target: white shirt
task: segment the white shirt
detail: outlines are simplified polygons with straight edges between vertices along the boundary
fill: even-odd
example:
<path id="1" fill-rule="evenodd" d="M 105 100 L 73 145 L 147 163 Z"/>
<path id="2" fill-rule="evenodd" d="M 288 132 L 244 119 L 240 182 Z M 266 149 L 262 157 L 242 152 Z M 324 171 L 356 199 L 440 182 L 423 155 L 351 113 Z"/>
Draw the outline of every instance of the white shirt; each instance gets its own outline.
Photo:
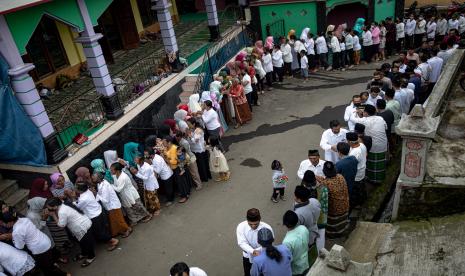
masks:
<path id="1" fill-rule="evenodd" d="M 340 45 L 341 51 L 345 51 L 346 50 L 346 46 L 344 42 L 340 43 Z"/>
<path id="2" fill-rule="evenodd" d="M 424 34 L 426 31 L 426 21 L 423 19 L 419 21 L 416 25 L 416 27 L 414 33 L 417 34 Z"/>
<path id="3" fill-rule="evenodd" d="M 352 44 L 354 43 L 352 35 L 348 34 L 346 34 L 345 39 L 345 45 L 347 50 L 353 49 L 354 45 Z"/>
<path id="4" fill-rule="evenodd" d="M 370 31 L 369 30 L 367 31 L 362 33 L 362 35 L 363 43 L 362 41 L 363 46 L 371 46 L 373 44 L 372 35 Z"/>
<path id="5" fill-rule="evenodd" d="M 208 109 L 210 110 L 205 110 L 202 115 L 202 119 L 204 122 L 207 129 L 208 130 L 214 130 L 220 127 L 219 119 L 218 114 L 213 108 Z M 249 85 L 251 85 L 250 82 L 250 75 L 248 79 L 249 81 Z M 245 75 L 244 78 L 245 80 Z"/>
<path id="6" fill-rule="evenodd" d="M 409 36 L 413 35 L 416 28 L 416 21 L 413 19 L 408 19 L 405 25 L 405 34 Z"/>
<path id="7" fill-rule="evenodd" d="M 365 125 L 365 134 L 372 137 L 373 143 L 372 147 L 370 152 L 375 153 L 387 152 L 387 138 L 386 133 L 387 125 L 385 121 L 382 117 L 378 116 L 373 116 L 358 118 L 355 114 L 351 116 L 351 120 L 356 123 L 360 123 Z"/>
<path id="8" fill-rule="evenodd" d="M 79 195 L 79 197 L 75 203 L 74 203 L 88 218 L 92 219 L 100 215 L 102 211 L 101 205 L 98 202 L 92 191 L 88 190 Z"/>
<path id="9" fill-rule="evenodd" d="M 277 67 L 279 68 L 283 66 L 283 53 L 279 50 L 273 50 L 272 55 L 272 63 L 273 67 Z"/>
<path id="10" fill-rule="evenodd" d="M 101 202 L 106 210 L 108 211 L 121 208 L 121 203 L 115 191 L 107 180 L 104 180 L 98 184 L 98 190 L 96 199 Z"/>
<path id="11" fill-rule="evenodd" d="M 436 22 L 432 21 L 433 22 L 429 21 L 427 24 L 427 37 L 433 39 L 435 38 L 437 25 Z"/>
<path id="12" fill-rule="evenodd" d="M 12 235 L 12 239 L 15 247 L 19 249 L 24 249 L 25 245 L 30 252 L 34 255 L 42 254 L 47 251 L 51 248 L 51 242 L 50 238 L 41 231 L 32 223 L 30 219 L 26 218 L 19 218 L 13 227 Z"/>
<path id="13" fill-rule="evenodd" d="M 119 177 L 113 176 L 114 180 L 113 188 L 119 195 L 121 202 L 122 206 L 128 208 L 135 204 L 136 200 L 140 198 L 140 197 L 137 191 L 133 185 L 130 178 L 129 177 L 125 172 L 121 172 L 120 176 Z"/>
<path id="14" fill-rule="evenodd" d="M 354 51 L 358 51 L 361 50 L 361 46 L 360 44 L 359 37 L 356 35 L 354 35 L 353 38 L 353 45 L 354 45 L 353 47 Z"/>
<path id="15" fill-rule="evenodd" d="M 426 62 L 422 63 L 421 62 L 418 66 L 418 70 L 419 68 L 421 72 L 421 83 L 424 84 L 424 83 L 429 81 L 431 72 L 432 70 L 431 66 Z"/>
<path id="16" fill-rule="evenodd" d="M 254 63 L 254 67 L 256 71 L 260 78 L 260 79 L 264 78 L 266 73 L 263 67 L 262 62 L 258 59 L 256 59 Z"/>
<path id="17" fill-rule="evenodd" d="M 463 34 L 461 33 L 465 32 L 465 18 L 464 16 L 460 16 L 458 20 L 459 24 L 458 28 L 459 34 Z"/>
<path id="18" fill-rule="evenodd" d="M 315 55 L 315 43 L 313 38 L 310 38 L 312 39 L 308 39 L 305 43 L 305 46 L 307 54 L 310 55 Z"/>
<path id="19" fill-rule="evenodd" d="M 427 61 L 431 68 L 431 73 L 429 79 L 430 82 L 432 83 L 436 83 L 441 73 L 443 64 L 443 60 L 440 58 L 436 56 L 431 57 L 433 58 L 428 59 L 428 61 Z"/>
<path id="20" fill-rule="evenodd" d="M 315 42 L 316 46 L 317 54 L 323 54 L 328 52 L 328 50 L 325 38 L 323 36 L 319 36 L 316 40 Z"/>
<path id="21" fill-rule="evenodd" d="M 444 19 L 439 20 L 437 23 L 436 31 L 438 35 L 440 35 L 444 36 L 446 34 L 447 30 L 447 20 L 443 18 Z"/>
<path id="22" fill-rule="evenodd" d="M 333 35 L 330 42 L 332 51 L 336 53 L 341 52 L 341 49 L 339 41 L 337 37 Z"/>
<path id="23" fill-rule="evenodd" d="M 143 180 L 144 185 L 144 189 L 148 191 L 154 191 L 158 189 L 159 185 L 154 173 L 154 171 L 151 165 L 145 162 L 144 163 L 141 167 L 139 164 L 137 164 L 138 172 L 135 176 Z"/>
<path id="24" fill-rule="evenodd" d="M 346 107 L 344 115 L 344 119 L 348 124 L 349 130 L 352 131 L 354 130 L 355 124 L 351 121 L 350 120 L 351 115 L 356 111 L 356 108 L 352 102 L 350 105 Z"/>
<path id="25" fill-rule="evenodd" d="M 81 214 L 77 211 L 70 207 L 63 204 L 59 206 L 58 213 L 58 220 L 57 225 L 60 227 L 67 227 L 76 239 L 80 241 L 90 228 L 92 224 L 91 220 L 86 216 Z"/>
<path id="26" fill-rule="evenodd" d="M 273 71 L 273 67 L 271 54 L 267 53 L 262 56 L 263 64 L 264 69 L 266 73 L 272 72 Z"/>
<path id="27" fill-rule="evenodd" d="M 305 68 L 304 69 L 308 67 L 308 60 L 307 55 L 306 57 L 305 55 L 301 57 L 301 68 Z"/>
<path id="28" fill-rule="evenodd" d="M 244 93 L 247 94 L 253 91 L 252 84 L 252 80 L 250 76 L 246 73 L 243 77 L 242 79 L 242 83 L 244 87 Z M 246 83 L 247 81 L 247 84 L 243 84 Z"/>
<path id="29" fill-rule="evenodd" d="M 192 152 L 197 153 L 201 153 L 205 151 L 205 147 L 204 134 L 203 130 L 197 129 L 193 132 L 192 131 L 192 136 L 189 138 L 189 142 L 190 146 Z M 166 177 L 166 179 L 162 178 L 164 180 L 168 179 Z M 160 174 L 157 172 L 156 170 L 157 174 Z"/>
<path id="30" fill-rule="evenodd" d="M 161 180 L 167 180 L 173 175 L 173 171 L 172 170 L 168 165 L 161 155 L 155 154 L 153 159 L 152 160 L 152 168 L 154 172 L 158 174 Z"/>
<path id="31" fill-rule="evenodd" d="M 320 142 L 320 146 L 325 152 L 325 160 L 333 162 L 335 164 L 339 159 L 337 152 L 333 151 L 330 146 L 335 146 L 340 142 L 345 142 L 346 140 L 346 133 L 349 132 L 345 129 L 341 128 L 338 134 L 334 134 L 332 130 L 330 129 L 325 130 L 322 135 Z"/>
<path id="32" fill-rule="evenodd" d="M 189 276 L 207 276 L 206 272 L 203 270 L 197 267 L 189 267 Z"/>
<path id="33" fill-rule="evenodd" d="M 455 20 L 451 18 L 450 20 L 449 18 L 448 25 L 448 30 L 455 29 L 457 29 L 458 31 L 459 25 L 459 21 L 457 20 Z"/>
<path id="34" fill-rule="evenodd" d="M 305 51 L 306 51 L 306 50 L 305 46 L 303 42 L 299 40 L 296 40 L 294 43 L 294 49 L 297 54 L 299 54 L 302 50 Z"/>
<path id="35" fill-rule="evenodd" d="M 356 158 L 358 162 L 357 167 L 357 171 L 355 179 L 355 181 L 360 181 L 364 179 L 365 177 L 366 166 L 367 154 L 367 150 L 365 145 L 361 143 L 359 145 L 361 146 L 354 148 L 351 147 L 349 154 L 349 156 L 353 156 Z"/>
<path id="36" fill-rule="evenodd" d="M 366 102 L 366 104 L 369 104 L 375 107 L 376 107 L 376 104 L 378 99 L 382 99 L 383 98 L 379 95 L 375 98 L 373 98 L 370 94 Z"/>
<path id="37" fill-rule="evenodd" d="M 287 43 L 283 44 L 281 44 L 280 49 L 281 49 L 283 61 L 286 63 L 291 63 L 293 60 L 291 49 L 291 46 Z"/>
<path id="38" fill-rule="evenodd" d="M 400 104 L 402 114 L 408 114 L 412 100 L 414 99 L 414 94 L 413 96 L 404 89 L 399 89 L 401 90 L 396 90 L 395 93 L 394 99 L 398 101 Z"/>
<path id="39" fill-rule="evenodd" d="M 399 22 L 401 23 L 396 24 L 396 40 L 397 40 L 401 39 L 405 37 L 405 24 L 403 22 Z"/>
<path id="40" fill-rule="evenodd" d="M 258 243 L 258 231 L 263 228 L 267 228 L 273 232 L 271 226 L 264 222 L 260 222 L 257 228 L 254 230 L 249 226 L 247 221 L 243 221 L 238 225 L 236 230 L 237 242 L 240 248 L 242 249 L 244 258 L 248 258 L 252 264 L 252 258 L 253 258 L 252 254 L 254 250 L 261 250 L 261 246 Z M 274 232 L 273 235 L 274 237 Z"/>
<path id="41" fill-rule="evenodd" d="M 298 170 L 297 175 L 300 179 L 303 179 L 304 175 L 307 170 L 310 170 L 314 172 L 315 176 L 320 176 L 324 177 L 325 176 L 323 172 L 323 166 L 325 162 L 325 160 L 321 160 L 321 158 L 316 166 L 313 165 L 309 159 L 306 159 L 301 162 Z"/>
<path id="42" fill-rule="evenodd" d="M 32 259 L 25 251 L 19 250 L 12 246 L 6 243 L 0 241 L 0 267 L 3 267 L 6 271 L 12 275 L 16 275 L 25 266 L 28 259 Z"/>

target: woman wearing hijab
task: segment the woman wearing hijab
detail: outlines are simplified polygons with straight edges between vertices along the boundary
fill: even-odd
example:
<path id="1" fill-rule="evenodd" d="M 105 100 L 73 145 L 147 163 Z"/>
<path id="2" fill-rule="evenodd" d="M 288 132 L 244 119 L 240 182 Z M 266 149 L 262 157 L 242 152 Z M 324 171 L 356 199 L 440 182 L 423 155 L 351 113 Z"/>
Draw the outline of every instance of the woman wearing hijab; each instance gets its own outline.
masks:
<path id="1" fill-rule="evenodd" d="M 131 177 L 129 178 L 135 181 L 137 189 L 138 192 L 142 202 L 143 203 L 145 204 L 144 197 L 144 184 L 142 180 L 138 178 L 130 172 L 131 168 L 135 168 L 138 166 L 137 165 L 134 161 L 136 157 L 140 155 L 139 148 L 139 144 L 134 142 L 129 142 L 124 145 L 123 154 L 123 158 L 129 166 L 125 166 L 130 170 L 125 172 Z M 174 128 L 176 131 L 176 122 Z"/>
<path id="2" fill-rule="evenodd" d="M 251 120 L 252 119 L 252 115 L 250 111 L 248 103 L 244 93 L 244 89 L 242 85 L 239 80 L 236 78 L 233 79 L 229 94 L 232 98 L 235 110 L 236 124 L 235 128 L 239 127 L 243 124 Z"/>
<path id="3" fill-rule="evenodd" d="M 58 197 L 62 200 L 66 200 L 68 198 L 68 194 L 71 193 L 74 189 L 74 185 L 70 181 L 66 181 L 64 177 L 61 173 L 57 172 L 54 172 L 50 177 L 50 178 L 52 185 L 50 189 L 50 190 L 53 195 L 53 196 Z"/>
<path id="4" fill-rule="evenodd" d="M 234 61 L 231 61 L 227 63 L 226 66 L 229 71 L 229 75 L 233 77 L 237 76 L 239 72 L 238 72 L 239 70 Z"/>
<path id="5" fill-rule="evenodd" d="M 41 231 L 49 237 L 52 242 L 52 247 L 54 247 L 53 239 L 51 234 L 49 230 L 46 226 L 45 221 L 43 221 L 43 210 L 47 199 L 40 197 L 34 197 L 36 198 L 29 199 L 27 202 L 28 209 L 27 210 L 26 217 L 30 219 L 33 224 Z"/>
<path id="6" fill-rule="evenodd" d="M 306 42 L 308 39 L 308 35 L 310 31 L 310 28 L 309 27 L 305 27 L 302 32 L 300 36 L 300 40 L 304 42 Z"/>
<path id="7" fill-rule="evenodd" d="M 170 131 L 169 135 L 172 136 L 176 131 L 176 121 L 173 119 L 166 119 L 163 121 L 163 125 L 165 125 L 169 127 Z"/>
<path id="8" fill-rule="evenodd" d="M 91 177 L 90 170 L 86 167 L 80 167 L 75 171 L 76 181 L 76 182 L 81 181 L 81 182 L 90 183 L 91 181 Z"/>
<path id="9" fill-rule="evenodd" d="M 29 199 L 36 197 L 49 198 L 53 196 L 49 189 L 48 181 L 43 178 L 36 178 L 32 183 L 29 194 Z"/>
<path id="10" fill-rule="evenodd" d="M 261 40 L 259 40 L 255 42 L 255 46 L 253 50 L 253 53 L 257 54 L 258 58 L 261 58 L 264 52 L 263 41 Z"/>
<path id="11" fill-rule="evenodd" d="M 274 40 L 273 36 L 268 36 L 265 41 L 265 48 L 269 50 L 273 50 L 274 46 Z"/>
<path id="12" fill-rule="evenodd" d="M 334 163 L 328 161 L 324 163 L 323 172 L 326 178 L 319 181 L 328 188 L 328 216 L 326 229 L 327 237 L 331 239 L 338 238 L 343 235 L 349 224 L 348 216 L 349 214 L 349 199 L 348 188 L 344 178 L 341 174 L 337 174 Z"/>
<path id="13" fill-rule="evenodd" d="M 223 112 L 220 105 L 223 99 L 223 95 L 222 93 L 224 90 L 222 83 L 223 79 L 221 76 L 215 76 L 215 81 L 213 81 L 210 85 L 210 98 L 212 102 L 213 106 L 218 114 L 222 128 L 222 135 L 228 130 L 228 126 L 224 117 Z"/>
<path id="14" fill-rule="evenodd" d="M 188 106 L 191 113 L 192 114 L 194 114 L 202 110 L 200 104 L 199 105 L 200 95 L 197 93 L 193 93 L 189 98 Z"/>
<path id="15" fill-rule="evenodd" d="M 190 194 L 191 184 L 188 177 L 189 174 L 185 173 L 181 174 L 181 171 L 178 165 L 179 160 L 177 153 L 177 146 L 173 142 L 173 138 L 169 136 L 163 139 L 163 142 L 166 149 L 162 155 L 167 163 L 173 171 L 174 175 L 175 183 L 177 190 L 180 195 L 179 203 L 184 203 L 187 201 Z"/>
<path id="16" fill-rule="evenodd" d="M 106 179 L 109 183 L 113 183 L 113 179 L 109 170 L 107 169 L 106 169 L 104 160 L 100 159 L 95 159 L 91 161 L 91 164 L 90 164 L 93 169 L 93 173 L 97 172 L 102 174 L 103 176 L 104 174 L 105 181 Z"/>
<path id="17" fill-rule="evenodd" d="M 179 131 L 183 132 L 183 133 L 187 131 L 188 127 L 188 126 L 185 120 L 188 114 L 186 111 L 181 109 L 182 110 L 177 110 L 173 115 L 177 125 L 177 127 L 179 130 Z"/>
<path id="18" fill-rule="evenodd" d="M 195 154 L 197 166 L 200 178 L 202 182 L 208 182 L 208 180 L 212 178 L 211 173 L 209 167 L 209 160 L 208 153 L 205 148 L 204 131 L 200 123 L 191 117 L 190 122 L 193 128 L 192 130 L 188 132 L 188 136 L 187 139 L 189 143 L 191 151 Z"/>

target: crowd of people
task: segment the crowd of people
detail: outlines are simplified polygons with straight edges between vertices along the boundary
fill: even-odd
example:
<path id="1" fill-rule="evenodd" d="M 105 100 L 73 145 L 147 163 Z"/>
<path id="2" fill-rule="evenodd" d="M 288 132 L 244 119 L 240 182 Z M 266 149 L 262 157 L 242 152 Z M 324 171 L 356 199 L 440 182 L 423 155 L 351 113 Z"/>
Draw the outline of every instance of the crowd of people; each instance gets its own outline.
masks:
<path id="1" fill-rule="evenodd" d="M 302 161 L 297 171 L 301 184 L 294 188 L 294 207 L 284 214 L 282 223 L 288 229 L 282 245 L 273 246 L 274 236 L 271 226 L 261 221 L 260 211 L 254 208 L 247 211 L 246 220 L 237 226 L 237 242 L 243 253 L 244 275 L 305 275 L 328 239 L 335 239 L 346 235 L 349 228 L 349 213 L 355 208 L 359 208 L 366 198 L 366 183 L 376 185 L 385 181 L 386 163 L 399 140 L 395 128 L 403 114 L 408 114 L 413 106 L 426 101 L 440 75 L 442 69 L 454 51 L 465 26 L 455 22 L 465 22 L 464 16 L 451 18 L 444 27 L 444 18 L 429 18 L 427 24 L 421 15 L 416 19 L 411 16 L 405 23 L 388 18 L 380 23 L 365 24 L 363 19 L 358 19 L 353 29 L 344 24 L 337 27 L 331 25 L 315 39 L 309 28 L 305 28 L 297 40 L 294 29 L 285 37 L 270 37 L 239 53 L 215 76 L 208 91 L 190 96 L 188 104 L 180 105 L 172 119 L 166 119 L 154 135 L 148 136 L 143 143 L 126 142 L 121 159 L 115 150 L 108 150 L 85 167 L 76 169 L 74 184 L 58 172 L 51 175 L 49 179 L 39 178 L 33 181 L 29 196 L 27 213 L 23 216 L 1 201 L 0 228 L 0 268 L 12 275 L 23 275 L 39 270 L 48 275 L 70 275 L 59 268 L 59 263 L 68 263 L 70 248 L 79 243 L 81 253 L 71 258 L 85 268 L 95 260 L 95 245 L 97 241 L 107 244 L 107 251 L 113 251 L 120 243 L 119 238 L 128 238 L 138 223 L 146 223 L 160 214 L 161 206 L 158 190 L 162 188 L 166 207 L 173 204 L 177 195 L 181 204 L 188 201 L 192 189 L 201 190 L 203 183 L 213 178 L 216 182 L 228 181 L 231 176 L 221 139 L 231 124 L 237 129 L 252 119 L 254 107 L 260 105 L 258 97 L 284 81 L 284 77 L 292 78 L 299 75 L 306 82 L 310 75 L 320 69 L 331 70 L 351 68 L 363 61 L 367 62 L 383 60 L 397 51 L 397 55 L 391 63 L 383 63 L 374 73 L 365 90 L 353 96 L 341 119 L 347 122 L 347 129 L 335 118 L 329 122 L 329 128 L 323 132 L 320 143 L 325 159 L 320 158 L 319 149 L 308 150 L 308 159 Z M 271 165 L 273 189 L 271 199 L 274 203 L 286 200 L 285 191 L 289 178 L 284 171 L 282 161 L 274 160 Z M 207 275 L 200 268 L 188 268 L 186 263 L 177 263 L 171 270 L 171 275 Z"/>

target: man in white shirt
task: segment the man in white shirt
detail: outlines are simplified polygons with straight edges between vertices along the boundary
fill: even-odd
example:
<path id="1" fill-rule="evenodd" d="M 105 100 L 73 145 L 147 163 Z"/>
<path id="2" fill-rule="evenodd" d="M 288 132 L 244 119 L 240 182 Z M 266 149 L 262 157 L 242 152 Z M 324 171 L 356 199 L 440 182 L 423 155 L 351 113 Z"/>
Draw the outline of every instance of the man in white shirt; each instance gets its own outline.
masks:
<path id="1" fill-rule="evenodd" d="M 410 110 L 411 103 L 414 99 L 414 95 L 411 95 L 401 88 L 401 84 L 399 80 L 395 79 L 393 81 L 393 88 L 395 91 L 394 100 L 396 100 L 399 102 L 402 114 L 408 114 Z"/>
<path id="2" fill-rule="evenodd" d="M 433 15 L 428 22 L 426 26 L 426 31 L 428 40 L 429 39 L 435 39 L 437 28 L 437 24 Z"/>
<path id="3" fill-rule="evenodd" d="M 439 57 L 437 56 L 438 50 L 433 48 L 432 52 L 432 56 L 431 58 L 427 60 L 427 62 L 431 68 L 431 72 L 430 72 L 428 88 L 427 94 L 425 100 L 429 96 L 433 89 L 441 73 L 443 65 L 443 60 Z"/>
<path id="4" fill-rule="evenodd" d="M 416 27 L 417 22 L 416 21 L 413 14 L 410 14 L 409 18 L 406 22 L 405 27 L 405 34 L 406 38 L 405 43 L 405 48 L 407 49 L 411 47 L 414 47 L 414 34 Z"/>
<path id="5" fill-rule="evenodd" d="M 432 69 L 431 67 L 428 63 L 428 57 L 427 55 L 422 55 L 420 58 L 421 62 L 418 66 L 417 69 L 420 70 L 421 78 L 421 82 L 422 86 L 428 85 Z"/>
<path id="6" fill-rule="evenodd" d="M 170 276 L 207 276 L 206 272 L 203 270 L 197 267 L 189 267 L 186 263 L 182 262 L 179 262 L 172 266 L 170 270 Z"/>
<path id="7" fill-rule="evenodd" d="M 313 36 L 313 34 L 309 33 L 308 35 L 308 39 L 306 39 L 304 45 L 306 49 L 307 56 L 309 64 L 309 69 L 311 72 L 315 72 L 315 42 Z"/>
<path id="8" fill-rule="evenodd" d="M 447 31 L 448 25 L 447 27 L 447 22 L 446 15 L 444 14 L 440 14 L 438 18 L 436 29 L 436 41 L 438 42 L 442 42 Z"/>
<path id="9" fill-rule="evenodd" d="M 283 54 L 281 50 L 280 49 L 280 45 L 274 45 L 274 48 L 272 54 L 273 74 L 273 81 L 278 81 L 279 84 L 281 84 L 283 80 L 284 71 L 283 68 L 284 63 L 283 58 Z"/>
<path id="10" fill-rule="evenodd" d="M 353 131 L 354 129 L 355 124 L 349 120 L 351 116 L 357 108 L 358 107 L 361 105 L 361 100 L 360 95 L 353 95 L 352 98 L 351 104 L 346 107 L 344 115 L 344 119 L 347 123 L 348 125 L 349 131 Z"/>
<path id="11" fill-rule="evenodd" d="M 336 120 L 331 120 L 330 123 L 330 128 L 324 131 L 321 138 L 320 142 L 320 146 L 325 152 L 325 161 L 330 161 L 334 163 L 340 160 L 338 155 L 336 147 L 339 142 L 346 142 L 346 133 L 349 132 L 345 129 L 341 128 L 341 124 Z"/>
<path id="12" fill-rule="evenodd" d="M 458 21 L 459 23 L 458 29 L 460 37 L 461 36 L 465 33 L 465 18 L 464 14 L 460 14 Z"/>
<path id="13" fill-rule="evenodd" d="M 348 56 L 348 64 L 349 68 L 353 68 L 354 64 L 354 42 L 353 37 L 351 34 L 351 28 L 347 29 L 347 33 L 345 36 L 346 55 Z"/>
<path id="14" fill-rule="evenodd" d="M 348 156 L 353 156 L 358 160 L 357 169 L 357 173 L 356 173 L 354 186 L 352 187 L 352 191 L 353 197 L 351 200 L 351 204 L 352 208 L 358 205 L 362 204 L 366 197 L 365 184 L 364 180 L 365 178 L 366 168 L 367 154 L 367 150 L 364 144 L 360 143 L 359 138 L 357 134 L 353 132 L 346 133 L 346 138 L 351 148 Z"/>
<path id="15" fill-rule="evenodd" d="M 322 32 L 315 41 L 315 42 L 317 53 L 319 56 L 319 60 L 321 68 L 319 69 L 329 69 L 329 66 L 327 62 L 327 56 L 328 50 L 326 41 L 324 35 L 324 33 Z"/>
<path id="16" fill-rule="evenodd" d="M 202 114 L 202 119 L 205 124 L 206 129 L 209 136 L 216 137 L 219 141 L 219 147 L 222 151 L 222 146 L 220 138 L 220 130 L 221 126 L 218 114 L 213 108 L 212 103 L 210 100 L 208 100 L 204 102 L 204 110 Z M 246 83 L 247 82 L 247 80 L 250 85 L 250 90 L 249 94 L 251 99 L 251 91 L 252 93 L 250 75 L 249 78 L 245 79 Z M 245 76 L 249 75 L 247 74 L 243 77 L 243 83 Z M 250 98 L 249 107 L 251 104 L 251 100 Z M 249 97 L 247 97 L 248 102 L 249 101 Z"/>
<path id="17" fill-rule="evenodd" d="M 372 44 L 373 46 L 372 34 L 370 30 L 367 26 L 364 26 L 363 28 L 362 39 L 362 49 L 364 60 L 366 63 L 370 63 L 372 58 Z"/>
<path id="18" fill-rule="evenodd" d="M 367 157 L 367 175 L 369 180 L 375 183 L 381 183 L 385 177 L 386 155 L 388 143 L 386 133 L 387 125 L 384 119 L 380 116 L 376 116 L 376 107 L 367 104 L 363 112 L 363 117 L 360 117 L 361 113 L 354 113 L 351 119 L 353 122 L 365 125 L 365 131 L 366 135 L 371 136 L 373 144 Z"/>
<path id="19" fill-rule="evenodd" d="M 405 39 L 405 23 L 399 19 L 396 19 L 396 50 L 399 54 L 402 48 L 402 45 Z"/>
<path id="20" fill-rule="evenodd" d="M 426 31 L 426 22 L 423 17 L 424 16 L 420 15 L 417 21 L 414 33 L 414 38 L 415 48 L 416 48 L 420 47 L 423 42 L 423 38 L 425 37 Z"/>
<path id="21" fill-rule="evenodd" d="M 291 47 L 286 39 L 287 38 L 281 37 L 280 42 L 281 44 L 280 49 L 282 53 L 282 56 L 284 64 L 284 75 L 287 73 L 289 77 L 292 77 L 293 76 L 292 72 L 291 67 L 293 61 L 292 50 L 291 52 Z"/>
<path id="22" fill-rule="evenodd" d="M 454 29 L 458 31 L 459 27 L 459 22 L 458 18 L 456 14 L 452 15 L 452 18 L 449 19 L 448 24 L 448 31 L 452 30 Z"/>
<path id="23" fill-rule="evenodd" d="M 96 199 L 92 191 L 88 187 L 87 183 L 76 183 L 76 193 L 78 197 L 74 204 L 81 211 L 92 221 L 92 225 L 90 229 L 92 233 L 96 240 L 108 243 L 109 247 L 107 249 L 110 251 L 114 250 L 119 243 L 119 239 L 112 238 L 109 230 L 107 226 L 108 219 L 106 215 L 102 212 L 102 208 Z"/>
<path id="24" fill-rule="evenodd" d="M 252 79 L 250 75 L 248 73 L 246 69 L 242 78 L 242 84 L 244 88 L 244 93 L 247 99 L 248 104 L 251 111 L 252 111 L 253 95 Z"/>
<path id="25" fill-rule="evenodd" d="M 333 34 L 335 33 L 331 33 L 329 34 L 330 40 L 330 44 L 333 56 L 333 60 L 332 69 L 336 70 L 340 68 L 341 53 L 341 49 L 339 41 L 336 35 Z"/>
<path id="26" fill-rule="evenodd" d="M 306 171 L 309 170 L 313 171 L 316 177 L 317 176 L 324 177 L 323 168 L 323 166 L 325 162 L 325 160 L 320 160 L 319 150 L 309 150 L 308 153 L 308 159 L 303 160 L 300 164 L 297 174 L 298 178 L 302 180 Z"/>
<path id="27" fill-rule="evenodd" d="M 267 228 L 272 231 L 271 226 L 266 223 L 261 221 L 261 216 L 259 210 L 255 208 L 247 210 L 246 221 L 239 223 L 236 230 L 237 242 L 240 248 L 242 249 L 244 274 L 246 276 L 250 276 L 250 272 L 252 265 L 253 258 L 261 254 L 262 247 L 258 243 L 258 231 L 263 228 Z"/>

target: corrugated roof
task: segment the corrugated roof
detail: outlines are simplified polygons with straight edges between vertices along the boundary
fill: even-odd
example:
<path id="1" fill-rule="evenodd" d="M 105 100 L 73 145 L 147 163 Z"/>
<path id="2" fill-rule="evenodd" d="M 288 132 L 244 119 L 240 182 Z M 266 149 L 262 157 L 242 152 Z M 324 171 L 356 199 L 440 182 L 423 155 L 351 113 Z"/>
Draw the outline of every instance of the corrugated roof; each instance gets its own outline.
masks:
<path id="1" fill-rule="evenodd" d="M 0 14 L 6 14 L 14 12 L 23 9 L 43 3 L 48 2 L 53 0 L 0 0 Z"/>

